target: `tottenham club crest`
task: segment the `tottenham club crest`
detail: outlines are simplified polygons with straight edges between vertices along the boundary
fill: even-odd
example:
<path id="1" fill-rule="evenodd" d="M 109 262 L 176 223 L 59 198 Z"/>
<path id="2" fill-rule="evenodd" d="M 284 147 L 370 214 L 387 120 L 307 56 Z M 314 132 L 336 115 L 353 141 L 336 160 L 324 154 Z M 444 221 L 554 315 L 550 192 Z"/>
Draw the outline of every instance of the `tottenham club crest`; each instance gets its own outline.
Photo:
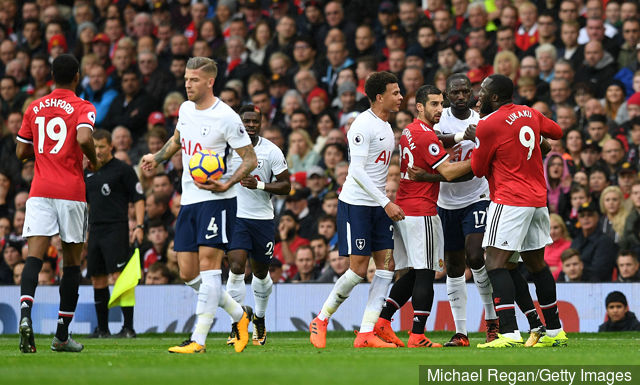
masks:
<path id="1" fill-rule="evenodd" d="M 109 187 L 108 183 L 104 183 L 101 188 L 101 191 L 102 195 L 107 196 L 109 196 L 111 192 L 110 185 Z"/>
<path id="2" fill-rule="evenodd" d="M 201 136 L 204 137 L 208 136 L 211 130 L 211 126 L 202 126 L 201 129 Z"/>
<path id="3" fill-rule="evenodd" d="M 433 143 L 429 145 L 429 152 L 432 156 L 436 156 L 439 154 L 440 150 L 439 146 L 435 143 Z"/>
<path id="4" fill-rule="evenodd" d="M 260 159 L 258 161 L 257 169 L 262 169 L 264 165 L 264 160 Z"/>
<path id="5" fill-rule="evenodd" d="M 365 239 L 356 239 L 356 246 L 359 250 L 363 250 L 363 249 L 365 246 Z"/>

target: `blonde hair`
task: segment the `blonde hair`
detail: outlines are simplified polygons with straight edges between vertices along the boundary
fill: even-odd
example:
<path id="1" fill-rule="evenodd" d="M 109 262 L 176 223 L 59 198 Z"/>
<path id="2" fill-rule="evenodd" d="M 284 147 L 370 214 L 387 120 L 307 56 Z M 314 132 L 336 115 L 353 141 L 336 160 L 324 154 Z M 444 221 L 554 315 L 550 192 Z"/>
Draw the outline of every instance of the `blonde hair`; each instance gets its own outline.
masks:
<path id="1" fill-rule="evenodd" d="M 553 213 L 549 215 L 550 221 L 555 221 L 561 228 L 562 234 L 562 238 L 567 240 L 571 240 L 568 230 L 564 221 L 560 215 Z"/>
<path id="2" fill-rule="evenodd" d="M 201 70 L 209 75 L 214 78 L 217 76 L 218 71 L 216 62 L 212 59 L 207 57 L 193 57 L 188 60 L 186 65 L 186 69 L 195 70 Z"/>
<path id="3" fill-rule="evenodd" d="M 520 63 L 517 57 L 513 52 L 509 51 L 502 51 L 495 55 L 493 66 L 495 73 L 500 74 L 498 67 L 498 63 L 503 59 L 507 59 L 511 62 L 513 69 L 512 73 L 508 77 L 514 80 L 519 72 Z M 507 74 L 501 74 L 505 76 Z M 520 86 L 519 82 L 517 86 Z"/>
<path id="4" fill-rule="evenodd" d="M 602 191 L 599 202 L 600 210 L 603 214 L 608 217 L 611 223 L 614 230 L 618 236 L 622 236 L 626 219 L 629 214 L 623 203 L 624 203 L 624 196 L 621 190 L 618 186 L 609 186 Z M 609 193 L 613 193 L 617 195 L 619 200 L 619 209 L 617 213 L 611 219 L 607 214 L 604 206 L 605 196 Z"/>
<path id="5" fill-rule="evenodd" d="M 290 144 L 292 136 L 298 134 L 302 136 L 307 146 L 307 152 L 304 154 L 298 154 L 298 155 L 301 160 L 312 150 L 314 145 L 308 133 L 304 130 L 294 130 L 289 136 L 288 141 Z M 289 153 L 287 156 L 287 161 L 290 165 L 294 163 L 293 160 L 293 154 Z"/>
<path id="6" fill-rule="evenodd" d="M 168 94 L 167 95 L 164 100 L 163 105 L 163 114 L 166 116 L 170 115 L 169 114 L 168 107 L 171 102 L 177 102 L 180 106 L 185 100 L 181 93 L 176 91 L 175 91 Z"/>

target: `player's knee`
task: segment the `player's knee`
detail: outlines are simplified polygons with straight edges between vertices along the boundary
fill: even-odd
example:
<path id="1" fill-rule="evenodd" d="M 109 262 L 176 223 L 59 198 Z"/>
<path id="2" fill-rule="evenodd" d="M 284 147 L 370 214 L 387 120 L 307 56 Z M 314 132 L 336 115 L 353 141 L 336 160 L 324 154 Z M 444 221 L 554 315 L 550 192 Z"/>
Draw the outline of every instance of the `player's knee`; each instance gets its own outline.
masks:
<path id="1" fill-rule="evenodd" d="M 180 279 L 184 281 L 184 282 L 188 282 L 191 281 L 196 278 L 198 274 L 195 272 L 184 270 L 180 270 Z"/>
<path id="2" fill-rule="evenodd" d="M 102 289 L 107 287 L 108 285 L 108 277 L 105 275 L 99 275 L 95 276 L 91 277 L 92 286 L 96 289 Z"/>
<path id="3" fill-rule="evenodd" d="M 485 263 L 484 258 L 484 256 L 482 252 L 476 252 L 468 252 L 467 255 L 467 263 L 470 268 L 476 270 L 482 268 L 482 265 L 483 267 Z"/>
<path id="4" fill-rule="evenodd" d="M 242 264 L 232 261 L 230 261 L 230 271 L 235 274 L 244 274 L 245 270 L 244 266 Z"/>
<path id="5" fill-rule="evenodd" d="M 541 271 L 547 266 L 546 262 L 543 259 L 541 260 L 534 259 L 532 260 L 525 261 L 525 267 L 526 265 L 528 271 L 532 273 L 536 273 Z"/>

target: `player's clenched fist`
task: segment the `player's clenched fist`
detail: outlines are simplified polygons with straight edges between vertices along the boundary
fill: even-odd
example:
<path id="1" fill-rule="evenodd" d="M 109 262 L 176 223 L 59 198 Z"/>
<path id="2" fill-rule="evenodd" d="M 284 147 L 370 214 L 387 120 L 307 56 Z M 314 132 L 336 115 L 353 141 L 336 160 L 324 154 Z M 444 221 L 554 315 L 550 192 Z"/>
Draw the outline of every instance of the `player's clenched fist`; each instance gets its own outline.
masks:
<path id="1" fill-rule="evenodd" d="M 386 213 L 389 217 L 391 219 L 394 221 L 399 221 L 404 219 L 405 218 L 405 214 L 403 210 L 399 206 L 392 202 L 389 202 L 384 208 Z"/>
<path id="2" fill-rule="evenodd" d="M 465 131 L 463 139 L 466 140 L 468 140 L 475 141 L 476 133 L 476 129 L 477 125 L 475 124 L 470 124 Z"/>
<path id="3" fill-rule="evenodd" d="M 155 169 L 158 165 L 157 161 L 155 159 L 153 154 L 147 154 L 142 157 L 141 162 L 141 166 L 143 170 L 148 171 Z"/>

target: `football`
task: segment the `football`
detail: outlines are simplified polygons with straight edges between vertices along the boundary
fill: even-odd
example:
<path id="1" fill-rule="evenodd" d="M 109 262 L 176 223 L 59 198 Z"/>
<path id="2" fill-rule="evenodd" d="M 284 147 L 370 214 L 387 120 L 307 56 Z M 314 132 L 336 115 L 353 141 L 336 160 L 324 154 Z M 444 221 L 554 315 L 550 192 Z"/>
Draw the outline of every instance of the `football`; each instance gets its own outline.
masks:
<path id="1" fill-rule="evenodd" d="M 193 154 L 189 162 L 189 170 L 191 175 L 194 180 L 200 183 L 205 183 L 207 179 L 216 180 L 222 176 L 225 170 L 224 159 L 216 153 L 209 150 L 202 150 Z"/>

